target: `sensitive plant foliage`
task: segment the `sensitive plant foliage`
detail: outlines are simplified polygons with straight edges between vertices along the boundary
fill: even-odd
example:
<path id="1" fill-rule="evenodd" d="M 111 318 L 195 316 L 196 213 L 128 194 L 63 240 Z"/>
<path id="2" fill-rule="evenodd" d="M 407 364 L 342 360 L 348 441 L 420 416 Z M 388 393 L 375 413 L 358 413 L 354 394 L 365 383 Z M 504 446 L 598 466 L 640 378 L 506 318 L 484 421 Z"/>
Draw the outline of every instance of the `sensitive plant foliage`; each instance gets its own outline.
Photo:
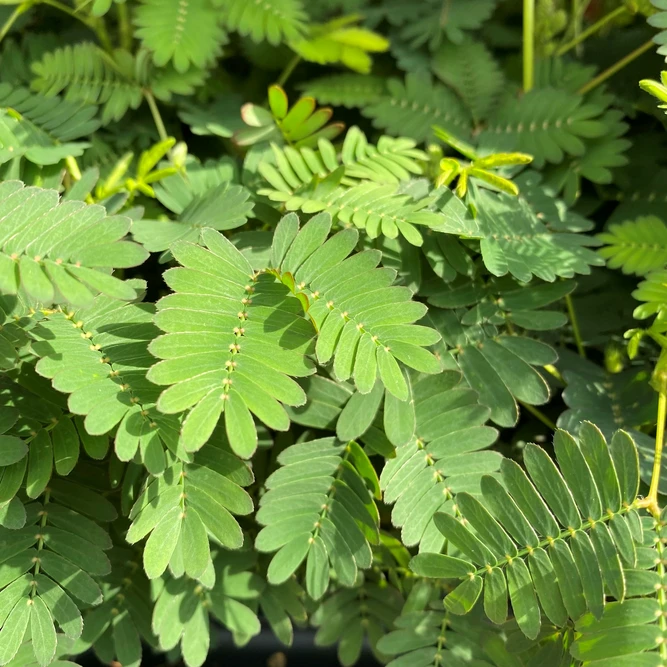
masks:
<path id="1" fill-rule="evenodd" d="M 667 663 L 665 564 L 667 474 L 662 459 L 667 402 L 667 247 L 663 120 L 667 86 L 650 78 L 660 72 L 667 5 L 662 0 L 598 3 L 533 1 L 275 0 L 99 0 L 73 3 L 0 1 L 0 665 L 70 665 L 91 649 L 103 664 L 140 665 L 150 651 L 200 667 L 226 632 L 239 648 L 267 628 L 286 657 L 297 633 L 312 632 L 316 646 L 335 647 L 341 665 L 354 665 L 368 652 L 389 667 L 471 666 L 656 667 Z"/>

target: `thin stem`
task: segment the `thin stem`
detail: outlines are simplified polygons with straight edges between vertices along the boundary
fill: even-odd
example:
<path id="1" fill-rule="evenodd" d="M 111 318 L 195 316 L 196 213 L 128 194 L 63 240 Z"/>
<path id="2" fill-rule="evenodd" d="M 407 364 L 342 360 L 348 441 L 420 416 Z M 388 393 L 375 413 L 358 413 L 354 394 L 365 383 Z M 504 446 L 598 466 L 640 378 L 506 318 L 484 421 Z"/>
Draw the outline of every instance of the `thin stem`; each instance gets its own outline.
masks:
<path id="1" fill-rule="evenodd" d="M 120 47 L 128 51 L 131 51 L 132 45 L 132 31 L 129 19 L 129 14 L 127 5 L 125 2 L 116 4 L 119 25 Z"/>
<path id="2" fill-rule="evenodd" d="M 657 424 L 654 459 L 650 486 L 647 500 L 648 502 L 647 507 L 652 510 L 657 508 L 657 500 L 661 469 L 661 461 L 664 441 L 665 421 L 667 414 L 667 387 L 663 386 L 659 394 L 658 405 Z"/>
<path id="3" fill-rule="evenodd" d="M 525 93 L 532 89 L 534 82 L 534 41 L 535 19 L 535 0 L 523 0 L 523 89 Z"/>
<path id="4" fill-rule="evenodd" d="M 74 181 L 78 181 L 81 180 L 82 176 L 79 166 L 75 158 L 71 156 L 69 156 L 65 159 L 65 163 L 67 171 L 70 174 Z"/>
<path id="5" fill-rule="evenodd" d="M 557 428 L 556 424 L 545 415 L 542 411 L 535 407 L 522 401 L 518 401 L 520 405 L 524 408 L 551 430 L 556 430 Z"/>
<path id="6" fill-rule="evenodd" d="M 288 79 L 291 75 L 301 60 L 301 56 L 295 54 L 293 58 L 290 60 L 281 73 L 277 81 L 277 85 L 283 87 Z"/>
<path id="7" fill-rule="evenodd" d="M 583 358 L 586 358 L 586 354 L 574 306 L 571 296 L 568 294 L 565 298 L 566 305 L 576 344 L 579 355 Z"/>
<path id="8" fill-rule="evenodd" d="M 34 4 L 34 0 L 29 0 L 18 5 L 2 26 L 0 29 L 0 41 L 2 41 L 18 18 L 30 8 Z"/>
<path id="9" fill-rule="evenodd" d="M 149 106 L 159 136 L 161 141 L 165 141 L 169 138 L 156 102 L 154 97 L 151 91 L 147 89 L 144 89 L 144 96 Z"/>
<path id="10" fill-rule="evenodd" d="M 652 39 L 648 41 L 602 72 L 586 84 L 580 88 L 577 92 L 582 95 L 589 92 L 604 82 L 626 66 L 649 50 L 655 45 Z"/>
<path id="11" fill-rule="evenodd" d="M 40 514 L 40 522 L 39 524 L 40 530 L 37 548 L 38 555 L 43 549 L 44 539 L 42 534 L 43 530 L 46 526 L 48 513 L 47 509 L 50 499 L 51 490 L 47 488 L 44 495 L 43 508 Z M 34 571 L 35 576 L 40 573 L 40 560 L 38 556 L 35 560 Z M 35 589 L 32 590 L 31 597 L 34 597 Z"/>
<path id="12" fill-rule="evenodd" d="M 597 32 L 603 27 L 628 11 L 625 5 L 623 5 L 610 12 L 576 36 L 570 41 L 560 47 L 556 52 L 555 56 L 561 56 L 584 41 L 589 37 Z"/>

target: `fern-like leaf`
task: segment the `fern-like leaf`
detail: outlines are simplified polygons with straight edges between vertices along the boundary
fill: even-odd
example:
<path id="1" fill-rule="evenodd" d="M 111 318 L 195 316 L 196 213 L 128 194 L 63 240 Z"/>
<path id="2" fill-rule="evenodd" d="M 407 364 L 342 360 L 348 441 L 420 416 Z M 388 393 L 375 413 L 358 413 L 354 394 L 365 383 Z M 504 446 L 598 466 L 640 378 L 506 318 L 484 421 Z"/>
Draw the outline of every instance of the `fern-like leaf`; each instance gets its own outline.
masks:
<path id="1" fill-rule="evenodd" d="M 325 243 L 332 221 L 326 213 L 311 219 L 299 232 L 298 221 L 295 215 L 285 216 L 276 230 L 272 251 L 272 267 L 307 305 L 307 313 L 317 328 L 318 336 L 315 350 L 318 361 L 324 365 L 333 359 L 333 371 L 336 378 L 343 381 L 353 377 L 356 386 L 363 393 L 369 393 L 375 385 L 378 375 L 387 390 L 402 402 L 408 398 L 408 387 L 398 362 L 421 372 L 432 374 L 441 372 L 436 357 L 423 348 L 436 342 L 438 334 L 430 329 L 412 324 L 426 311 L 424 305 L 410 300 L 411 292 L 408 288 L 392 286 L 396 271 L 377 267 L 381 257 L 380 251 L 370 250 L 348 257 L 358 238 L 356 230 L 348 229 L 337 233 Z"/>
<path id="2" fill-rule="evenodd" d="M 309 81 L 300 87 L 305 95 L 313 96 L 319 104 L 329 104 L 351 108 L 361 108 L 378 102 L 386 93 L 386 84 L 385 79 L 370 75 L 348 74 L 340 74 L 320 78 Z"/>
<path id="3" fill-rule="evenodd" d="M 591 237 L 567 232 L 550 232 L 526 203 L 519 198 L 479 191 L 475 199 L 479 212 L 476 222 L 479 226 L 479 233 L 470 235 L 481 237 L 480 247 L 485 265 L 494 276 L 502 276 L 508 273 L 526 283 L 533 276 L 552 282 L 557 276 L 571 278 L 577 273 L 590 274 L 590 266 L 599 266 L 605 261 L 588 246 L 600 243 Z"/>
<path id="4" fill-rule="evenodd" d="M 584 140 L 603 136 L 608 128 L 600 117 L 605 108 L 595 103 L 586 103 L 580 94 L 568 94 L 552 87 L 529 91 L 519 99 L 507 98 L 488 120 L 488 126 L 480 133 L 479 141 L 481 149 L 487 152 L 522 151 L 533 156 L 535 166 L 541 167 L 546 163 L 560 163 L 566 155 L 583 156 L 586 149 Z"/>
<path id="5" fill-rule="evenodd" d="M 238 31 L 241 35 L 248 36 L 255 42 L 267 41 L 271 44 L 277 45 L 285 41 L 297 40 L 303 36 L 306 28 L 307 16 L 299 0 L 266 0 L 260 3 L 249 3 L 244 0 L 213 0 L 215 5 L 224 11 L 223 21 L 228 29 Z"/>
<path id="6" fill-rule="evenodd" d="M 461 383 L 461 374 L 451 371 L 446 371 L 441 375 L 423 379 L 414 385 L 413 396 L 415 419 L 414 435 L 406 445 L 397 448 L 396 457 L 387 461 L 380 477 L 385 503 L 394 504 L 391 523 L 402 529 L 401 542 L 407 546 L 420 545 L 420 550 L 439 551 L 444 544 L 433 522 L 434 513 L 453 506 L 453 495 L 463 490 L 478 494 L 481 475 L 497 472 L 502 457 L 498 453 L 485 451 L 497 438 L 497 430 L 484 425 L 491 413 L 490 409 L 479 404 L 476 393 Z"/>
<path id="7" fill-rule="evenodd" d="M 290 377 L 309 375 L 314 369 L 304 354 L 312 350 L 313 327 L 301 317 L 302 307 L 300 301 L 270 275 L 255 273 L 245 257 L 224 237 L 210 228 L 202 231 L 203 247 L 182 241 L 173 244 L 170 250 L 182 266 L 165 272 L 165 280 L 176 292 L 158 301 L 156 324 L 168 334 L 154 340 L 150 348 L 152 353 L 162 360 L 149 371 L 148 378 L 159 385 L 171 385 L 158 399 L 158 409 L 165 414 L 177 414 L 189 409 L 181 435 L 181 443 L 187 451 L 194 451 L 206 442 L 223 412 L 229 440 L 235 452 L 246 458 L 251 456 L 257 445 L 257 435 L 251 412 L 274 430 L 287 430 L 290 422 L 281 403 L 300 405 L 306 400 L 303 391 Z"/>
<path id="8" fill-rule="evenodd" d="M 15 294 L 21 289 L 36 301 L 48 306 L 55 301 L 77 304 L 89 303 L 97 291 L 116 298 L 128 300 L 135 298 L 135 290 L 128 284 L 110 275 L 107 269 L 131 267 L 142 263 L 148 255 L 138 244 L 123 240 L 130 228 L 130 219 L 120 216 L 108 217 L 103 206 L 87 206 L 83 203 L 74 201 L 60 202 L 57 192 L 33 187 L 25 187 L 20 181 L 6 181 L 0 187 L 0 288 L 4 294 Z"/>
<path id="9" fill-rule="evenodd" d="M 619 224 L 612 224 L 607 231 L 598 235 L 598 239 L 606 245 L 598 250 L 599 254 L 607 260 L 607 265 L 613 269 L 621 269 L 623 273 L 641 276 L 665 268 L 667 264 L 667 227 L 661 219 L 655 216 L 645 216 Z"/>
<path id="10" fill-rule="evenodd" d="M 293 197 L 317 180 L 325 179 L 344 166 L 340 181 L 342 185 L 352 186 L 364 181 L 380 184 L 395 184 L 422 173 L 421 161 L 426 161 L 426 154 L 415 147 L 415 142 L 409 139 L 398 139 L 382 136 L 377 145 L 369 144 L 365 135 L 355 126 L 347 132 L 339 153 L 327 139 L 321 138 L 318 142 L 318 149 L 282 147 L 272 144 L 273 160 L 260 163 L 258 170 L 273 188 L 259 191 L 276 201 L 284 201 L 288 210 Z"/>
<path id="11" fill-rule="evenodd" d="M 7 84 L 0 84 L 0 107 L 6 107 L 9 111 L 1 117 L 5 129 L 0 154 L 8 159 L 23 155 L 32 162 L 42 165 L 54 164 L 69 156 L 80 156 L 89 144 L 85 142 L 73 141 L 91 134 L 100 126 L 96 117 L 97 107 L 74 104 L 59 98 L 47 98 L 34 94 L 24 88 L 15 88 Z M 7 141 L 7 133 L 14 135 L 16 141 L 10 145 Z"/>
<path id="12" fill-rule="evenodd" d="M 459 45 L 444 43 L 433 56 L 431 67 L 436 76 L 456 92 L 469 110 L 476 123 L 485 120 L 497 103 L 499 97 L 505 86 L 504 76 L 497 63 L 482 42 L 469 41 Z"/>
<path id="13" fill-rule="evenodd" d="M 329 587 L 330 568 L 334 570 L 338 583 L 349 588 L 355 585 L 359 569 L 370 569 L 373 558 L 370 543 L 377 543 L 379 516 L 368 483 L 379 498 L 379 487 L 372 465 L 356 442 L 345 445 L 330 437 L 290 446 L 277 457 L 281 467 L 267 478 L 266 485 L 268 490 L 261 498 L 257 521 L 265 527 L 256 535 L 255 548 L 261 552 L 276 553 L 268 567 L 268 582 L 278 585 L 286 582 L 305 560 L 306 564 L 306 588 L 311 598 L 320 599 Z"/>
<path id="14" fill-rule="evenodd" d="M 527 335 L 522 335 L 514 327 L 530 330 L 550 330 L 563 326 L 568 320 L 562 312 L 540 309 L 562 298 L 574 289 L 574 283 L 570 281 L 504 291 L 489 286 L 488 298 L 483 297 L 488 288 L 465 285 L 442 289 L 429 296 L 429 302 L 451 310 L 430 309 L 424 321 L 436 327 L 444 337 L 440 355 L 444 360 L 451 356 L 472 388 L 479 394 L 480 402 L 490 408 L 492 420 L 499 425 L 509 427 L 515 425 L 519 416 L 518 400 L 533 406 L 549 402 L 550 388 L 535 367 L 556 363 L 558 354 L 550 346 Z M 512 326 L 513 335 L 503 335 L 502 330 L 504 325 Z"/>
<path id="15" fill-rule="evenodd" d="M 130 461 L 137 455 L 151 473 L 160 474 L 166 466 L 165 448 L 186 459 L 188 455 L 178 446 L 179 421 L 175 417 L 159 413 L 155 406 L 160 389 L 146 379 L 146 373 L 155 360 L 148 351 L 148 344 L 159 333 L 153 322 L 154 308 L 147 304 L 127 304 L 100 295 L 88 308 L 68 312 L 56 311 L 31 330 L 33 349 L 41 358 L 36 367 L 38 373 L 50 379 L 57 390 L 70 395 L 68 405 L 73 413 L 84 417 L 84 429 L 93 436 L 103 436 L 116 427 L 115 450 L 121 461 Z"/>
<path id="16" fill-rule="evenodd" d="M 136 109 L 141 103 L 142 99 L 141 87 L 132 78 L 133 72 L 120 70 L 107 61 L 94 44 L 84 42 L 71 46 L 66 46 L 53 52 L 46 53 L 41 60 L 32 64 L 32 69 L 36 77 L 32 83 L 32 88 L 48 97 L 64 92 L 67 100 L 89 104 L 104 105 L 102 119 L 103 123 L 122 118 L 128 108 Z"/>
<path id="17" fill-rule="evenodd" d="M 377 649 L 377 642 L 392 626 L 402 607 L 403 600 L 399 592 L 394 588 L 365 581 L 362 585 L 351 590 L 340 590 L 324 600 L 312 617 L 312 622 L 318 629 L 314 640 L 316 646 L 329 646 L 337 642 L 337 658 L 343 667 L 354 665 L 359 660 L 364 642 L 368 641 L 375 656 L 384 662 L 384 656 Z"/>
<path id="18" fill-rule="evenodd" d="M 142 0 L 135 12 L 136 35 L 153 54 L 153 60 L 157 66 L 163 66 L 172 61 L 177 72 L 186 72 L 191 65 L 203 69 L 218 55 L 221 47 L 226 41 L 226 35 L 219 25 L 219 14 L 208 0 Z"/>
<path id="19" fill-rule="evenodd" d="M 404 83 L 396 79 L 390 79 L 387 83 L 388 93 L 376 102 L 362 109 L 362 113 L 372 119 L 374 126 L 391 134 L 409 137 L 418 142 L 433 138 L 432 126 L 436 124 L 455 136 L 466 139 L 471 135 L 471 119 L 469 113 L 455 94 L 443 86 L 433 83 L 428 75 L 423 73 L 407 74 Z"/>
<path id="20" fill-rule="evenodd" d="M 222 446 L 208 444 L 198 455 L 198 463 L 175 462 L 159 477 L 150 476 L 130 513 L 131 525 L 126 538 L 131 545 L 149 536 L 143 548 L 144 569 L 150 579 L 161 576 L 168 566 L 173 575 L 180 578 L 185 574 L 206 583 L 212 575 L 209 538 L 228 549 L 239 549 L 243 544 L 243 533 L 234 515 L 247 515 L 253 511 L 253 501 L 242 487 L 251 484 L 254 478 L 249 468 Z"/>
<path id="21" fill-rule="evenodd" d="M 204 194 L 195 197 L 182 212 L 177 221 L 138 220 L 133 223 L 132 232 L 133 238 L 151 252 L 164 251 L 177 241 L 199 242 L 202 228 L 211 228 L 219 230 L 235 229 L 246 223 L 253 207 L 253 203 L 248 201 L 249 193 L 242 186 L 230 184 L 226 182 L 209 190 Z"/>
<path id="22" fill-rule="evenodd" d="M 366 182 L 349 188 L 337 187 L 344 173 L 343 167 L 321 182 L 314 180 L 312 186 L 293 193 L 281 177 L 272 179 L 272 184 L 282 190 L 259 190 L 260 194 L 267 194 L 272 200 L 284 202 L 286 210 L 301 210 L 306 213 L 325 211 L 331 214 L 334 220 L 345 225 L 364 229 L 369 238 L 374 239 L 381 235 L 392 239 L 402 236 L 412 245 L 421 246 L 423 242 L 423 237 L 417 226 L 423 226 L 440 231 L 449 229 L 447 222 L 441 215 L 427 209 L 431 202 L 427 198 L 417 202 L 408 195 L 399 194 L 396 185 L 384 185 Z M 266 176 L 270 169 L 264 168 L 263 172 Z"/>
<path id="23" fill-rule="evenodd" d="M 555 626 L 563 626 L 568 619 L 579 620 L 587 610 L 597 619 L 602 618 L 605 608 L 605 587 L 620 603 L 626 596 L 626 584 L 623 563 L 634 566 L 637 556 L 630 523 L 639 521 L 634 505 L 639 487 L 639 468 L 636 446 L 628 434 L 617 431 L 608 447 L 603 435 L 593 424 L 585 423 L 581 428 L 578 442 L 565 431 L 557 431 L 553 442 L 560 470 L 544 450 L 535 445 L 528 445 L 524 452 L 528 475 L 513 461 L 505 458 L 501 465 L 502 484 L 491 476 L 482 477 L 482 496 L 480 500 L 467 493 L 457 493 L 456 503 L 461 519 L 450 513 L 437 513 L 435 524 L 462 558 L 446 555 L 422 554 L 412 559 L 411 568 L 430 577 L 454 578 L 464 580 L 445 599 L 445 608 L 456 614 L 466 614 L 484 592 L 485 611 L 495 623 L 503 623 L 509 597 L 519 629 L 532 640 L 540 633 L 542 612 Z"/>

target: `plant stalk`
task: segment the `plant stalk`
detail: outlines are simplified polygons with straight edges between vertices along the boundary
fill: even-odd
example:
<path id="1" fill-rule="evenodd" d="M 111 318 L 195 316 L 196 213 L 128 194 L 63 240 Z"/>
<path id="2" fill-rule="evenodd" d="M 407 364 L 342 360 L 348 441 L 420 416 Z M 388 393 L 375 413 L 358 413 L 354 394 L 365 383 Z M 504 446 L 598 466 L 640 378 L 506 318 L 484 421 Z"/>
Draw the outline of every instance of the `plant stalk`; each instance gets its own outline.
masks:
<path id="1" fill-rule="evenodd" d="M 116 4 L 119 28 L 120 47 L 130 52 L 132 48 L 132 30 L 129 19 L 129 14 L 127 4 L 125 2 Z"/>
<path id="2" fill-rule="evenodd" d="M 534 53 L 535 11 L 535 0 L 523 0 L 523 88 L 524 92 L 528 92 L 533 88 L 534 82 Z"/>
<path id="3" fill-rule="evenodd" d="M 657 419 L 657 424 L 654 459 L 651 480 L 648 497 L 645 500 L 646 507 L 654 514 L 659 513 L 657 501 L 661 469 L 661 462 L 664 442 L 665 422 L 667 415 L 667 387 L 663 381 L 661 389 L 659 393 Z"/>
<path id="4" fill-rule="evenodd" d="M 143 92 L 151 112 L 159 136 L 161 141 L 164 141 L 168 139 L 168 135 L 155 99 L 151 91 L 145 88 Z"/>
<path id="5" fill-rule="evenodd" d="M 626 66 L 649 50 L 655 45 L 653 40 L 649 40 L 633 51 L 599 74 L 586 84 L 580 88 L 577 92 L 582 95 L 589 92 L 604 82 Z"/>
<path id="6" fill-rule="evenodd" d="M 19 4 L 5 22 L 0 29 L 0 41 L 2 41 L 18 18 L 29 9 L 34 4 L 34 0 L 28 0 L 25 2 Z"/>
<path id="7" fill-rule="evenodd" d="M 577 46 L 581 43 L 604 27 L 606 25 L 628 11 L 627 10 L 624 4 L 610 12 L 576 36 L 570 41 L 560 47 L 555 54 L 557 56 L 561 56 Z"/>
<path id="8" fill-rule="evenodd" d="M 557 425 L 545 415 L 542 411 L 535 407 L 529 404 L 522 401 L 518 401 L 520 405 L 524 408 L 535 417 L 548 428 L 553 431 L 557 429 Z"/>
<path id="9" fill-rule="evenodd" d="M 295 54 L 293 58 L 290 60 L 281 73 L 276 83 L 278 86 L 283 87 L 295 69 L 301 61 L 301 56 Z"/>
<path id="10" fill-rule="evenodd" d="M 586 358 L 586 354 L 574 306 L 571 296 L 568 294 L 565 298 L 568 313 L 574 336 L 577 349 L 579 354 L 582 358 Z"/>

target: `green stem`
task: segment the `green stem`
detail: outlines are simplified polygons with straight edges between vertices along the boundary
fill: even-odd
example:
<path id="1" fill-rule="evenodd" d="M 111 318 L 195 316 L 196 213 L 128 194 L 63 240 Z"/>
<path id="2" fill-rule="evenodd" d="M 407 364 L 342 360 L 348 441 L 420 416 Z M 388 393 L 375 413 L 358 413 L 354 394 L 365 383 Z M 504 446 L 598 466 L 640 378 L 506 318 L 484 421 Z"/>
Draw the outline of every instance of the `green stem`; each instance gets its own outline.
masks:
<path id="1" fill-rule="evenodd" d="M 655 45 L 653 40 L 649 40 L 602 72 L 586 84 L 580 88 L 577 92 L 582 95 L 589 92 L 604 82 L 626 66 L 649 50 Z"/>
<path id="2" fill-rule="evenodd" d="M 0 29 L 0 41 L 2 41 L 18 18 L 29 9 L 34 4 L 34 0 L 29 0 L 17 6 L 5 22 Z"/>
<path id="3" fill-rule="evenodd" d="M 518 401 L 520 405 L 524 408 L 534 416 L 548 428 L 551 430 L 556 430 L 557 428 L 556 424 L 545 415 L 542 411 L 535 407 L 522 401 Z"/>
<path id="4" fill-rule="evenodd" d="M 651 480 L 647 502 L 647 506 L 654 514 L 657 510 L 657 501 L 661 470 L 661 461 L 664 443 L 665 421 L 667 414 L 667 387 L 663 386 L 659 392 L 656 435 L 654 459 Z"/>
<path id="5" fill-rule="evenodd" d="M 624 5 L 617 8 L 606 15 L 590 26 L 570 41 L 560 47 L 556 52 L 555 56 L 561 56 L 584 41 L 589 37 L 597 32 L 606 25 L 628 11 Z"/>
<path id="6" fill-rule="evenodd" d="M 130 52 L 132 48 L 132 30 L 129 19 L 129 14 L 127 4 L 123 2 L 123 3 L 116 4 L 119 26 L 120 47 Z"/>
<path id="7" fill-rule="evenodd" d="M 44 540 L 42 534 L 43 530 L 46 526 L 48 514 L 47 507 L 50 500 L 50 495 L 51 491 L 47 487 L 44 496 L 43 508 L 41 512 L 40 525 L 40 536 L 38 540 L 37 549 L 38 555 L 43 549 Z M 40 571 L 40 561 L 38 556 L 35 560 L 34 571 L 34 576 L 38 575 Z M 34 597 L 35 589 L 31 593 L 31 597 Z"/>
<path id="8" fill-rule="evenodd" d="M 586 358 L 586 354 L 574 306 L 571 296 L 568 294 L 565 298 L 568 313 L 574 336 L 577 349 L 579 354 L 582 358 Z"/>
<path id="9" fill-rule="evenodd" d="M 667 592 L 665 588 L 665 577 L 666 573 L 665 564 L 665 545 L 660 538 L 656 543 L 656 548 L 658 556 L 656 571 L 659 576 L 661 585 L 657 590 L 657 597 L 660 608 L 662 612 L 659 617 L 659 625 L 663 638 L 667 629 L 667 618 L 664 616 L 667 611 Z M 663 664 L 667 656 L 667 645 L 664 641 L 660 644 L 659 651 Z M 660 517 L 656 517 L 657 524 L 656 529 L 661 538 L 662 537 L 665 524 L 662 521 Z"/>
<path id="10" fill-rule="evenodd" d="M 290 60 L 281 73 L 277 81 L 277 85 L 283 87 L 288 79 L 291 75 L 301 60 L 301 56 L 295 54 L 293 58 Z"/>
<path id="11" fill-rule="evenodd" d="M 523 89 L 525 93 L 532 89 L 534 82 L 534 42 L 535 20 L 535 0 L 523 0 Z"/>
<path id="12" fill-rule="evenodd" d="M 165 141 L 169 138 L 156 102 L 154 97 L 151 91 L 145 88 L 143 92 L 151 112 L 159 136 L 161 141 Z"/>

